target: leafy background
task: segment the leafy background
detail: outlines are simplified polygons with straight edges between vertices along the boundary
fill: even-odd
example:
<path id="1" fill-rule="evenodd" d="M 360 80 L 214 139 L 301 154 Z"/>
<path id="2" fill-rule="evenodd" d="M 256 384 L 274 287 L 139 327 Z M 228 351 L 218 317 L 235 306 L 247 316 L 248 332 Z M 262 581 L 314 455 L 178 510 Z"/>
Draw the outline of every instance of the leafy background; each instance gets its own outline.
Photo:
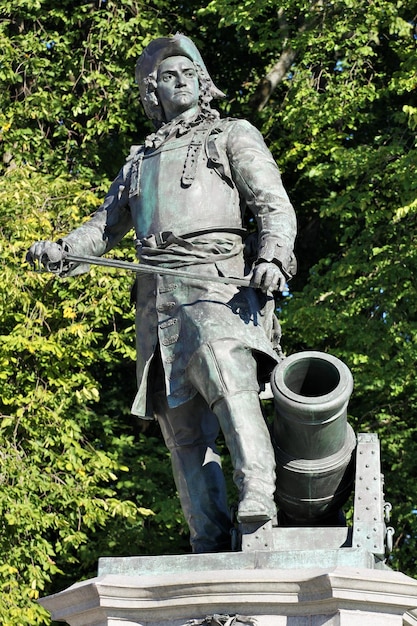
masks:
<path id="1" fill-rule="evenodd" d="M 260 128 L 281 169 L 300 222 L 297 248 L 300 270 L 287 297 L 278 302 L 287 354 L 306 349 L 323 350 L 341 358 L 353 371 L 355 386 L 349 409 L 351 423 L 358 432 L 378 432 L 381 442 L 387 497 L 392 503 L 396 534 L 391 566 L 416 577 L 417 500 L 416 496 L 417 388 L 416 250 L 417 2 L 377 0 L 283 0 L 279 6 L 272 0 L 164 1 L 3 0 L 0 7 L 0 196 L 1 310 L 0 396 L 0 614 L 5 626 L 49 625 L 49 615 L 35 602 L 39 595 L 51 594 L 82 578 L 95 575 L 98 556 L 187 552 L 187 533 L 176 498 L 168 456 L 155 424 L 141 425 L 128 413 L 135 389 L 133 312 L 129 303 L 130 276 L 94 267 L 88 275 L 64 280 L 31 271 L 24 262 L 25 252 L 36 238 L 56 240 L 95 210 L 133 143 L 139 143 L 151 129 L 140 106 L 133 75 L 136 58 L 151 38 L 181 31 L 191 36 L 200 48 L 215 82 L 229 97 L 219 105 L 222 114 L 246 118 Z M 112 255 L 133 260 L 130 236 Z"/>

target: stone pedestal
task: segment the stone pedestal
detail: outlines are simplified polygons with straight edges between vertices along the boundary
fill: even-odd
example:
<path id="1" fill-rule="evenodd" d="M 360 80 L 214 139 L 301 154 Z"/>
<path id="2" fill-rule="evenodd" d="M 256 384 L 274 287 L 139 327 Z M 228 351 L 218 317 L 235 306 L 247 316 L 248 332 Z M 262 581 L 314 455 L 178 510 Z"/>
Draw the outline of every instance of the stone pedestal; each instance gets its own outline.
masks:
<path id="1" fill-rule="evenodd" d="M 417 626 L 417 581 L 375 563 L 372 555 L 362 550 L 345 549 L 332 551 L 321 550 L 309 553 L 261 551 L 220 554 L 100 559 L 98 577 L 74 585 L 61 593 L 42 599 L 41 604 L 50 611 L 54 620 L 63 621 L 72 626 L 184 626 L 188 624 L 211 624 L 211 620 L 204 621 L 205 617 L 217 614 L 250 617 L 257 626 Z M 306 567 L 306 558 L 310 564 L 314 563 L 316 567 Z M 236 624 L 246 624 L 236 619 Z"/>

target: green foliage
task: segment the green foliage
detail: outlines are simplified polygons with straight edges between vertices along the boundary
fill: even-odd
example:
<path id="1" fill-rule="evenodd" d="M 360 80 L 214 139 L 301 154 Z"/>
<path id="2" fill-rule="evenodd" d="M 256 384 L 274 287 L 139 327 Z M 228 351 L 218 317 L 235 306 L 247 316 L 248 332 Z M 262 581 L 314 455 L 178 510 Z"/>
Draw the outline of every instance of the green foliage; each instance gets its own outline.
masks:
<path id="1" fill-rule="evenodd" d="M 350 406 L 352 423 L 357 432 L 377 432 L 381 438 L 383 463 L 388 497 L 394 504 L 394 518 L 397 529 L 397 547 L 392 562 L 408 574 L 415 575 L 414 545 L 417 528 L 413 511 L 416 507 L 415 476 L 417 469 L 415 459 L 416 430 L 413 418 L 417 408 L 417 388 L 415 374 L 417 347 L 416 287 L 413 278 L 417 270 L 415 223 L 417 219 L 415 157 L 411 150 L 404 155 L 391 150 L 391 160 L 387 159 L 384 174 L 380 174 L 385 153 L 382 149 L 374 161 L 368 157 L 368 180 L 362 193 L 358 184 L 334 197 L 332 210 L 338 210 L 341 231 L 339 250 L 312 268 L 307 286 L 284 307 L 286 339 L 295 350 L 313 348 L 333 353 L 347 363 L 354 375 L 355 389 Z M 324 213 L 331 212 L 330 202 Z M 354 165 L 351 161 L 352 179 Z"/>
<path id="2" fill-rule="evenodd" d="M 80 181 L 40 175 L 27 166 L 15 169 L 5 176 L 1 187 L 0 248 L 4 265 L 0 296 L 2 350 L 0 356 L 1 402 L 1 432 L 0 551 L 2 555 L 0 615 L 11 624 L 47 623 L 44 611 L 32 601 L 51 590 L 51 583 L 63 585 L 94 572 L 99 554 L 148 553 L 159 550 L 157 536 L 164 551 L 170 551 L 170 540 L 178 549 L 180 520 L 166 451 L 158 438 L 145 436 L 131 426 L 126 399 L 134 396 L 135 382 L 133 314 L 128 301 L 131 277 L 92 270 L 90 277 L 62 281 L 51 276 L 30 271 L 23 261 L 27 248 L 41 230 L 48 238 L 55 239 L 98 206 L 97 197 Z M 165 486 L 164 498 L 154 496 Z M 171 532 L 165 532 L 169 513 Z M 147 540 L 152 531 L 153 544 Z"/>
<path id="3" fill-rule="evenodd" d="M 127 152 L 126 137 L 145 124 L 138 111 L 138 96 L 134 83 L 134 64 L 143 46 L 149 39 L 149 33 L 158 32 L 158 11 L 142 11 L 142 2 L 82 2 L 42 0 L 33 3 L 14 0 L 3 2 L 0 12 L 4 17 L 0 22 L 0 41 L 4 52 L 0 70 L 0 80 L 8 86 L 2 97 L 3 103 L 0 124 L 2 128 L 3 150 L 7 161 L 12 159 L 20 164 L 29 152 L 31 163 L 44 168 L 52 168 L 56 173 L 67 172 L 92 174 L 100 163 L 100 148 L 106 150 L 109 164 L 116 156 Z"/>
<path id="4" fill-rule="evenodd" d="M 213 0 L 200 12 L 219 15 L 219 27 L 235 24 L 255 58 L 261 53 L 265 63 L 253 67 L 248 92 L 290 49 L 295 52 L 294 60 L 270 97 L 267 106 L 253 118 L 261 127 L 277 158 L 299 217 L 298 255 L 300 266 L 299 276 L 293 281 L 291 297 L 280 303 L 286 352 L 314 348 L 335 354 L 347 363 L 354 375 L 355 389 L 350 408 L 352 422 L 357 431 L 376 431 L 381 438 L 387 495 L 393 504 L 393 522 L 398 531 L 391 564 L 416 577 L 415 550 L 417 532 L 415 476 L 416 412 L 417 389 L 415 384 L 416 342 L 415 236 L 417 177 L 416 140 L 416 112 L 417 100 L 416 3 L 365 1 L 308 2 L 288 0 L 277 5 L 271 2 Z"/>

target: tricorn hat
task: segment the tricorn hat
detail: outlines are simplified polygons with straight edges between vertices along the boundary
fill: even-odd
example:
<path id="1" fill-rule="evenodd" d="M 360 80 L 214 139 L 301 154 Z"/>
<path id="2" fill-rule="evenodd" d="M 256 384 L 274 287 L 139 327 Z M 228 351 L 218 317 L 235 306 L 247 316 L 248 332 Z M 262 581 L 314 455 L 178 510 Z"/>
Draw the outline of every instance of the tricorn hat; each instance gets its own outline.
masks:
<path id="1" fill-rule="evenodd" d="M 155 117 L 151 113 L 147 104 L 147 97 L 149 93 L 149 79 L 152 75 L 156 80 L 156 73 L 158 68 L 162 61 L 169 57 L 176 56 L 185 56 L 198 65 L 210 85 L 210 94 L 212 98 L 224 98 L 225 94 L 215 86 L 209 74 L 199 51 L 191 39 L 180 33 L 178 33 L 173 36 L 157 38 L 150 42 L 144 49 L 137 61 L 135 75 L 139 88 L 142 102 L 149 117 Z"/>

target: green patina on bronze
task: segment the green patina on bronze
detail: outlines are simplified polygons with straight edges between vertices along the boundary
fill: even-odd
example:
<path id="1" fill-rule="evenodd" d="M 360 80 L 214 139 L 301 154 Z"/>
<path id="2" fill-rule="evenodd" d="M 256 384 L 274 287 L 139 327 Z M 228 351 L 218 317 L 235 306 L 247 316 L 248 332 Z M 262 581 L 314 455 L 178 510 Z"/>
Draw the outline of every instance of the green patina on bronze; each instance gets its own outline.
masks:
<path id="1" fill-rule="evenodd" d="M 131 412 L 143 418 L 157 418 L 171 455 L 173 469 L 194 552 L 230 550 L 230 531 L 233 525 L 226 500 L 224 479 L 215 443 L 220 425 L 230 452 L 239 499 L 237 518 L 240 523 L 264 522 L 275 518 L 275 455 L 259 402 L 260 385 L 267 383 L 274 368 L 282 358 L 273 291 L 282 290 L 295 271 L 293 248 L 296 231 L 295 214 L 281 181 L 279 170 L 259 131 L 245 120 L 223 119 L 210 106 L 212 98 L 224 96 L 214 85 L 194 43 L 183 35 L 153 40 L 137 62 L 136 77 L 145 110 L 156 126 L 142 145 L 134 147 L 109 190 L 101 207 L 89 220 L 56 243 L 39 242 L 30 249 L 28 260 L 41 260 L 62 276 L 71 276 L 87 271 L 89 264 L 69 261 L 73 257 L 100 257 L 114 247 L 134 227 L 138 262 L 155 268 L 155 273 L 138 273 L 135 287 L 138 391 Z M 257 226 L 257 239 L 246 238 L 244 214 L 249 211 Z M 229 276 L 243 282 L 250 273 L 250 286 L 218 281 Z M 178 270 L 181 275 L 164 274 L 164 269 Z M 193 273 L 192 281 L 182 273 Z"/>

